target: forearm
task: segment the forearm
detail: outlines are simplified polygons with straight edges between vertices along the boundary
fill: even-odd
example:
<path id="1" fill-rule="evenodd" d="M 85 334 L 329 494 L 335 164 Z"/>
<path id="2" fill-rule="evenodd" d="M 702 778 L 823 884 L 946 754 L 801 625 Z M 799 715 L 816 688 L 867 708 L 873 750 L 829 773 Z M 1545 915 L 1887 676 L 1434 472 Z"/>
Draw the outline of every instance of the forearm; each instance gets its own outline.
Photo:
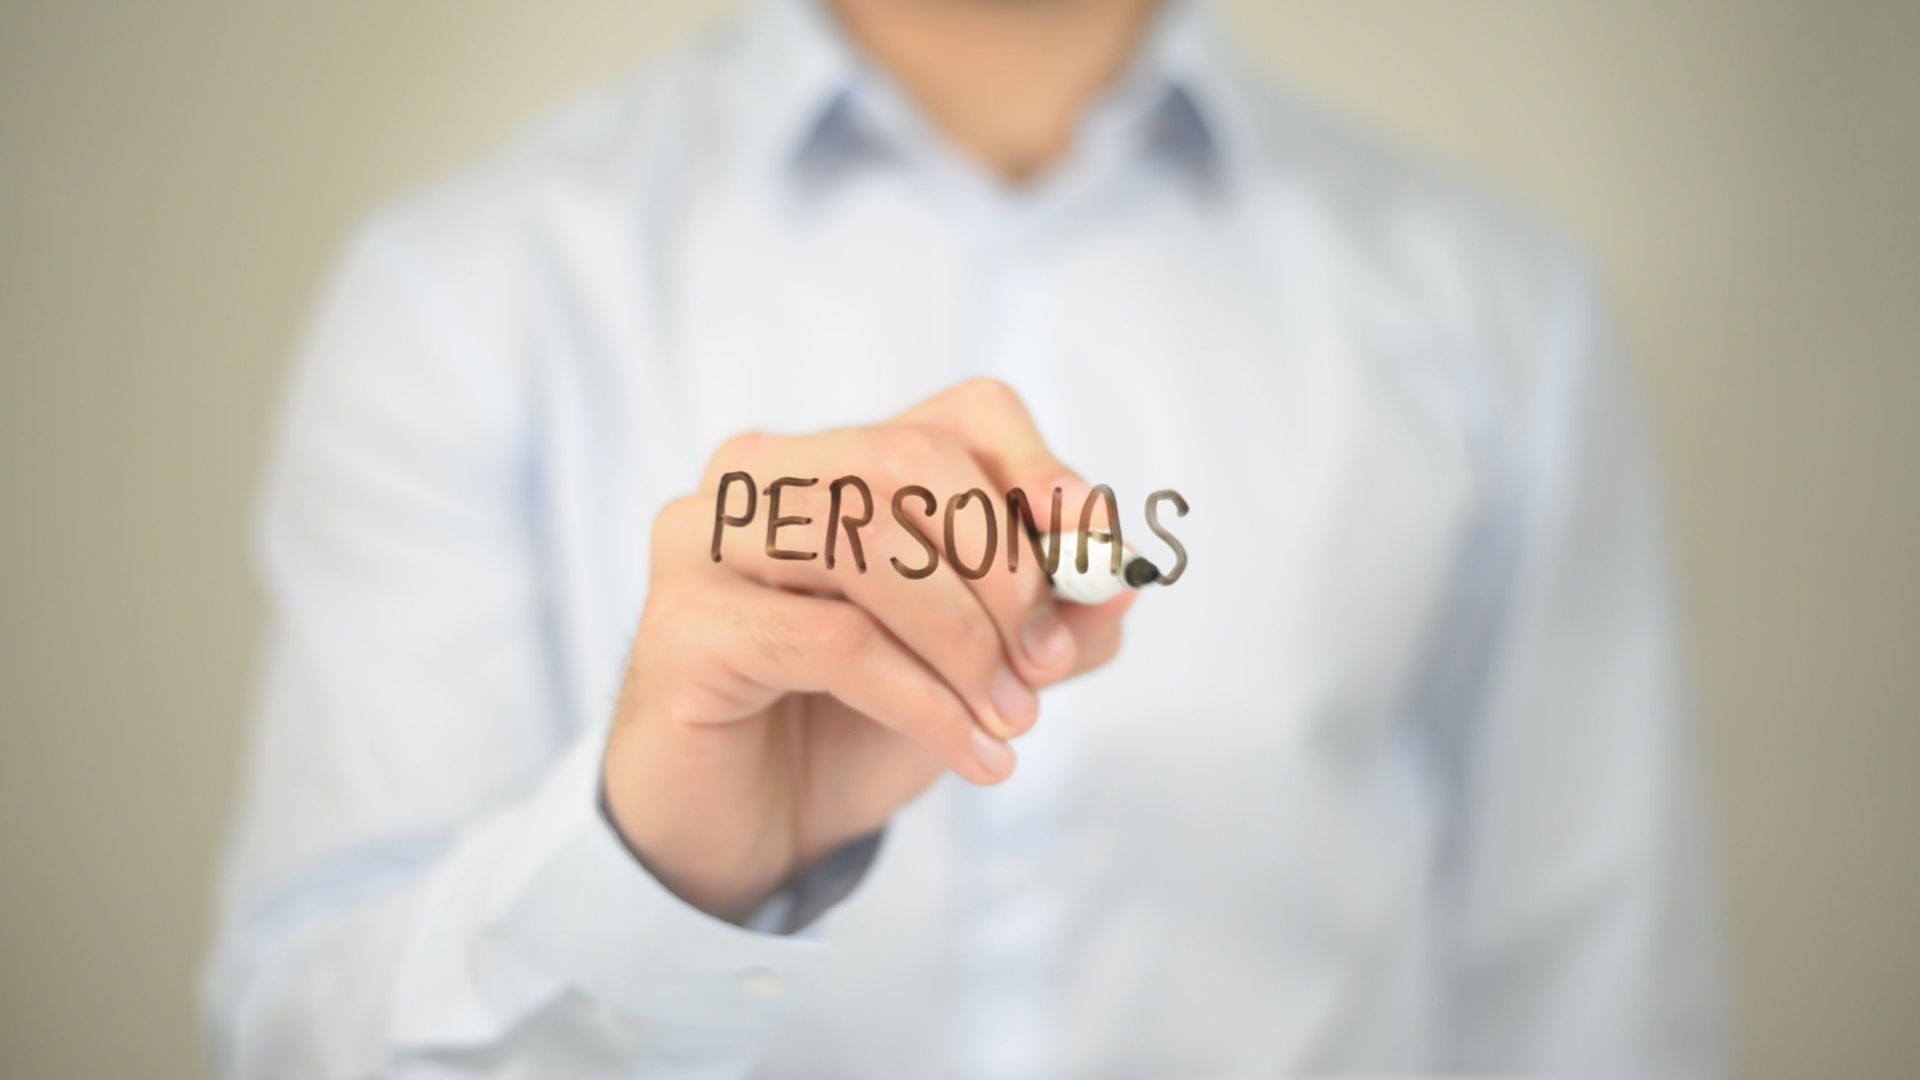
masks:
<path id="1" fill-rule="evenodd" d="M 303 883 L 235 910 L 210 990 L 215 1058 L 223 1076 L 279 1075 L 293 1063 L 317 1075 L 522 1075 L 568 1061 L 583 1075 L 736 1075 L 751 1067 L 764 1033 L 826 958 L 825 946 L 810 940 L 759 933 L 713 920 L 673 898 L 635 862 L 600 816 L 597 805 L 598 735 L 571 749 L 531 795 L 467 826 L 414 871 L 387 866 L 371 844 L 351 873 Z"/>

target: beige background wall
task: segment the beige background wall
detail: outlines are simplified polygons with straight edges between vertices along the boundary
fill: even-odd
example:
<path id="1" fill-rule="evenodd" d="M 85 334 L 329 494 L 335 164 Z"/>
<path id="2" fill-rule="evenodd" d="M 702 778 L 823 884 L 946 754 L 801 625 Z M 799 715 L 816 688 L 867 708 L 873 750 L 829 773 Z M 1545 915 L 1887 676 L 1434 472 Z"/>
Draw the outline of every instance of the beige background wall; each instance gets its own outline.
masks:
<path id="1" fill-rule="evenodd" d="M 477 153 L 527 118 L 647 58 L 732 5 L 688 0 L 346 0 L 312 4 L 0 2 L 0 818 L 0 1076 L 187 1076 L 199 1071 L 191 976 L 203 935 L 207 871 L 233 778 L 259 600 L 244 570 L 246 511 L 275 386 L 322 264 L 348 224 L 373 202 Z M 1910 3 L 1414 2 L 1238 3 L 1228 6 L 1250 47 L 1315 93 L 1561 213 L 1592 241 L 1608 268 L 1650 386 L 1668 449 L 1704 716 L 1711 741 L 1750 1074 L 1768 1077 L 1911 1075 L 1920 1068 L 1920 780 L 1920 210 L 1920 5 Z"/>

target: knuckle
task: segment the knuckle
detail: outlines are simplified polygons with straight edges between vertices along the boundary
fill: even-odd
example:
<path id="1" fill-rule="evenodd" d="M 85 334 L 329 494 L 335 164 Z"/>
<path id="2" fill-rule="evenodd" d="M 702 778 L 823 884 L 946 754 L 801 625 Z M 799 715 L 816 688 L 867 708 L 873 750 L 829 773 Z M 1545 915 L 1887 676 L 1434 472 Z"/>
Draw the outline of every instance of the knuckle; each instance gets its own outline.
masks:
<path id="1" fill-rule="evenodd" d="M 765 444 L 769 437 L 763 432 L 756 430 L 749 430 L 732 435 L 723 442 L 714 455 L 715 462 L 720 463 L 747 460 L 756 454 Z"/>
<path id="2" fill-rule="evenodd" d="M 640 629 L 635 641 L 645 643 L 652 652 L 698 649 L 705 644 L 712 628 L 707 605 L 701 603 L 699 597 L 688 595 L 688 582 L 665 582 L 655 584 L 650 588 L 644 604 Z"/>
<path id="3" fill-rule="evenodd" d="M 661 508 L 654 520 L 653 527 L 655 537 L 672 534 L 692 523 L 700 516 L 700 506 L 704 501 L 691 496 L 682 496 L 668 501 Z"/>
<path id="4" fill-rule="evenodd" d="M 940 640 L 952 643 L 951 648 L 962 658 L 966 669 L 987 672 L 996 670 L 1003 650 L 998 631 L 981 613 L 946 610 L 942 615 L 936 628 Z"/>
<path id="5" fill-rule="evenodd" d="M 868 559 L 877 561 L 884 566 L 888 557 L 917 558 L 917 544 L 906 535 L 907 531 L 893 514 L 890 506 L 893 492 L 876 490 L 874 494 L 875 513 L 871 521 L 861 529 L 861 535 L 868 550 Z M 918 510 L 916 505 L 908 509 Z"/>
<path id="6" fill-rule="evenodd" d="M 959 394 L 970 407 L 1002 412 L 1024 411 L 1024 406 L 1017 392 L 1007 383 L 997 378 L 983 376 L 970 379 L 958 388 Z"/>
<path id="7" fill-rule="evenodd" d="M 893 424 L 873 431 L 873 453 L 882 473 L 894 488 L 915 483 L 927 474 L 927 464 L 936 459 L 942 451 L 940 435 L 931 428 L 914 424 Z"/>
<path id="8" fill-rule="evenodd" d="M 999 632 L 990 621 L 984 618 L 970 619 L 967 640 L 969 654 L 981 667 L 984 672 L 992 673 L 1005 663 L 1006 651 Z"/>
<path id="9" fill-rule="evenodd" d="M 825 610 L 806 630 L 820 651 L 843 662 L 857 658 L 869 648 L 875 639 L 875 629 L 870 617 L 850 604 L 841 604 Z"/>
<path id="10" fill-rule="evenodd" d="M 676 589 L 658 582 L 649 587 L 643 606 L 640 630 L 643 635 L 650 629 L 659 624 L 672 624 L 680 613 L 681 607 Z"/>
<path id="11" fill-rule="evenodd" d="M 781 516 L 797 516 L 809 518 L 815 523 L 824 523 L 829 515 L 830 497 L 828 485 L 824 482 L 817 482 L 811 485 L 787 487 L 782 493 Z M 793 542 L 783 546 L 796 546 Z"/>
<path id="12" fill-rule="evenodd" d="M 964 759 L 972 756 L 971 735 L 974 725 L 973 715 L 959 702 L 947 697 L 931 708 L 926 721 L 929 741 L 944 750 L 951 757 Z"/>
<path id="13" fill-rule="evenodd" d="M 686 682 L 677 680 L 667 685 L 648 692 L 645 711 L 680 729 L 696 729 L 712 721 L 713 713 L 712 698 L 696 686 Z"/>
<path id="14" fill-rule="evenodd" d="M 698 509 L 692 496 L 672 500 L 664 504 L 653 520 L 650 532 L 650 544 L 656 558 L 670 553 L 686 543 L 686 539 L 698 518 Z"/>
<path id="15" fill-rule="evenodd" d="M 730 471 L 743 468 L 763 455 L 771 436 L 757 430 L 750 430 L 730 436 L 716 449 L 710 458 L 702 487 L 711 488 L 717 484 L 721 476 Z"/>
<path id="16" fill-rule="evenodd" d="M 782 666 L 798 658 L 801 652 L 803 635 L 786 620 L 743 611 L 738 614 L 733 631 L 727 635 L 728 639 L 745 641 L 755 655 L 765 657 L 774 662 L 775 666 Z"/>
<path id="17" fill-rule="evenodd" d="M 909 734 L 937 753 L 949 756 L 968 756 L 970 733 L 974 724 L 973 716 L 961 699 L 940 683 L 938 679 L 931 678 L 919 703 L 903 717 Z"/>
<path id="18" fill-rule="evenodd" d="M 643 661 L 652 671 L 664 676 L 680 670 L 691 660 L 713 653 L 716 639 L 723 640 L 708 621 L 703 606 L 682 596 L 678 587 L 655 587 L 649 591 L 630 651 L 631 660 L 637 666 Z M 684 681 L 674 676 L 644 680 L 649 685 L 671 685 Z"/>

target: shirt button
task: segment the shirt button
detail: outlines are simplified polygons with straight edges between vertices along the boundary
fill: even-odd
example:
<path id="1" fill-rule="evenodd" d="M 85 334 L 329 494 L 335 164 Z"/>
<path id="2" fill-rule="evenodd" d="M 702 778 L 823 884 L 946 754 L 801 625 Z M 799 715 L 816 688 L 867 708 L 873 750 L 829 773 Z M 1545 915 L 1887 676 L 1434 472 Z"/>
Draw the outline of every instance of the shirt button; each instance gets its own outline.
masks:
<path id="1" fill-rule="evenodd" d="M 753 1000 L 769 1001 L 781 996 L 787 991 L 787 979 L 780 973 L 767 968 L 750 968 L 740 973 L 737 980 L 740 993 Z"/>

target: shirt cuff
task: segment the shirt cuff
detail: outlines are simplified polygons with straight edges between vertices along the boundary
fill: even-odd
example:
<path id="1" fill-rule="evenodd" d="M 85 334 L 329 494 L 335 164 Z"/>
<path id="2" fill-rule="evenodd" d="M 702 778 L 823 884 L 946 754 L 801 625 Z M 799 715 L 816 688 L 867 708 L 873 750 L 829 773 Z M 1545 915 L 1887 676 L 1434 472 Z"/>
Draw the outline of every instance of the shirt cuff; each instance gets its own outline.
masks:
<path id="1" fill-rule="evenodd" d="M 664 887 L 632 855 L 600 810 L 602 735 L 590 731 L 569 751 L 534 800 L 522 840 L 541 855 L 496 894 L 491 920 L 503 939 L 527 957 L 604 1004 L 657 1025 L 669 1027 L 732 1028 L 767 1027 L 784 1012 L 784 1004 L 820 978 L 832 959 L 828 947 L 813 936 L 759 933 L 700 912 Z M 800 914 L 797 895 L 787 918 Z M 834 899 L 853 887 L 849 881 Z"/>
<path id="2" fill-rule="evenodd" d="M 829 909 L 850 894 L 863 878 L 876 857 L 884 835 L 882 830 L 845 843 L 797 881 L 779 891 L 743 922 L 746 927 L 761 933 L 790 935 L 804 931 Z"/>

